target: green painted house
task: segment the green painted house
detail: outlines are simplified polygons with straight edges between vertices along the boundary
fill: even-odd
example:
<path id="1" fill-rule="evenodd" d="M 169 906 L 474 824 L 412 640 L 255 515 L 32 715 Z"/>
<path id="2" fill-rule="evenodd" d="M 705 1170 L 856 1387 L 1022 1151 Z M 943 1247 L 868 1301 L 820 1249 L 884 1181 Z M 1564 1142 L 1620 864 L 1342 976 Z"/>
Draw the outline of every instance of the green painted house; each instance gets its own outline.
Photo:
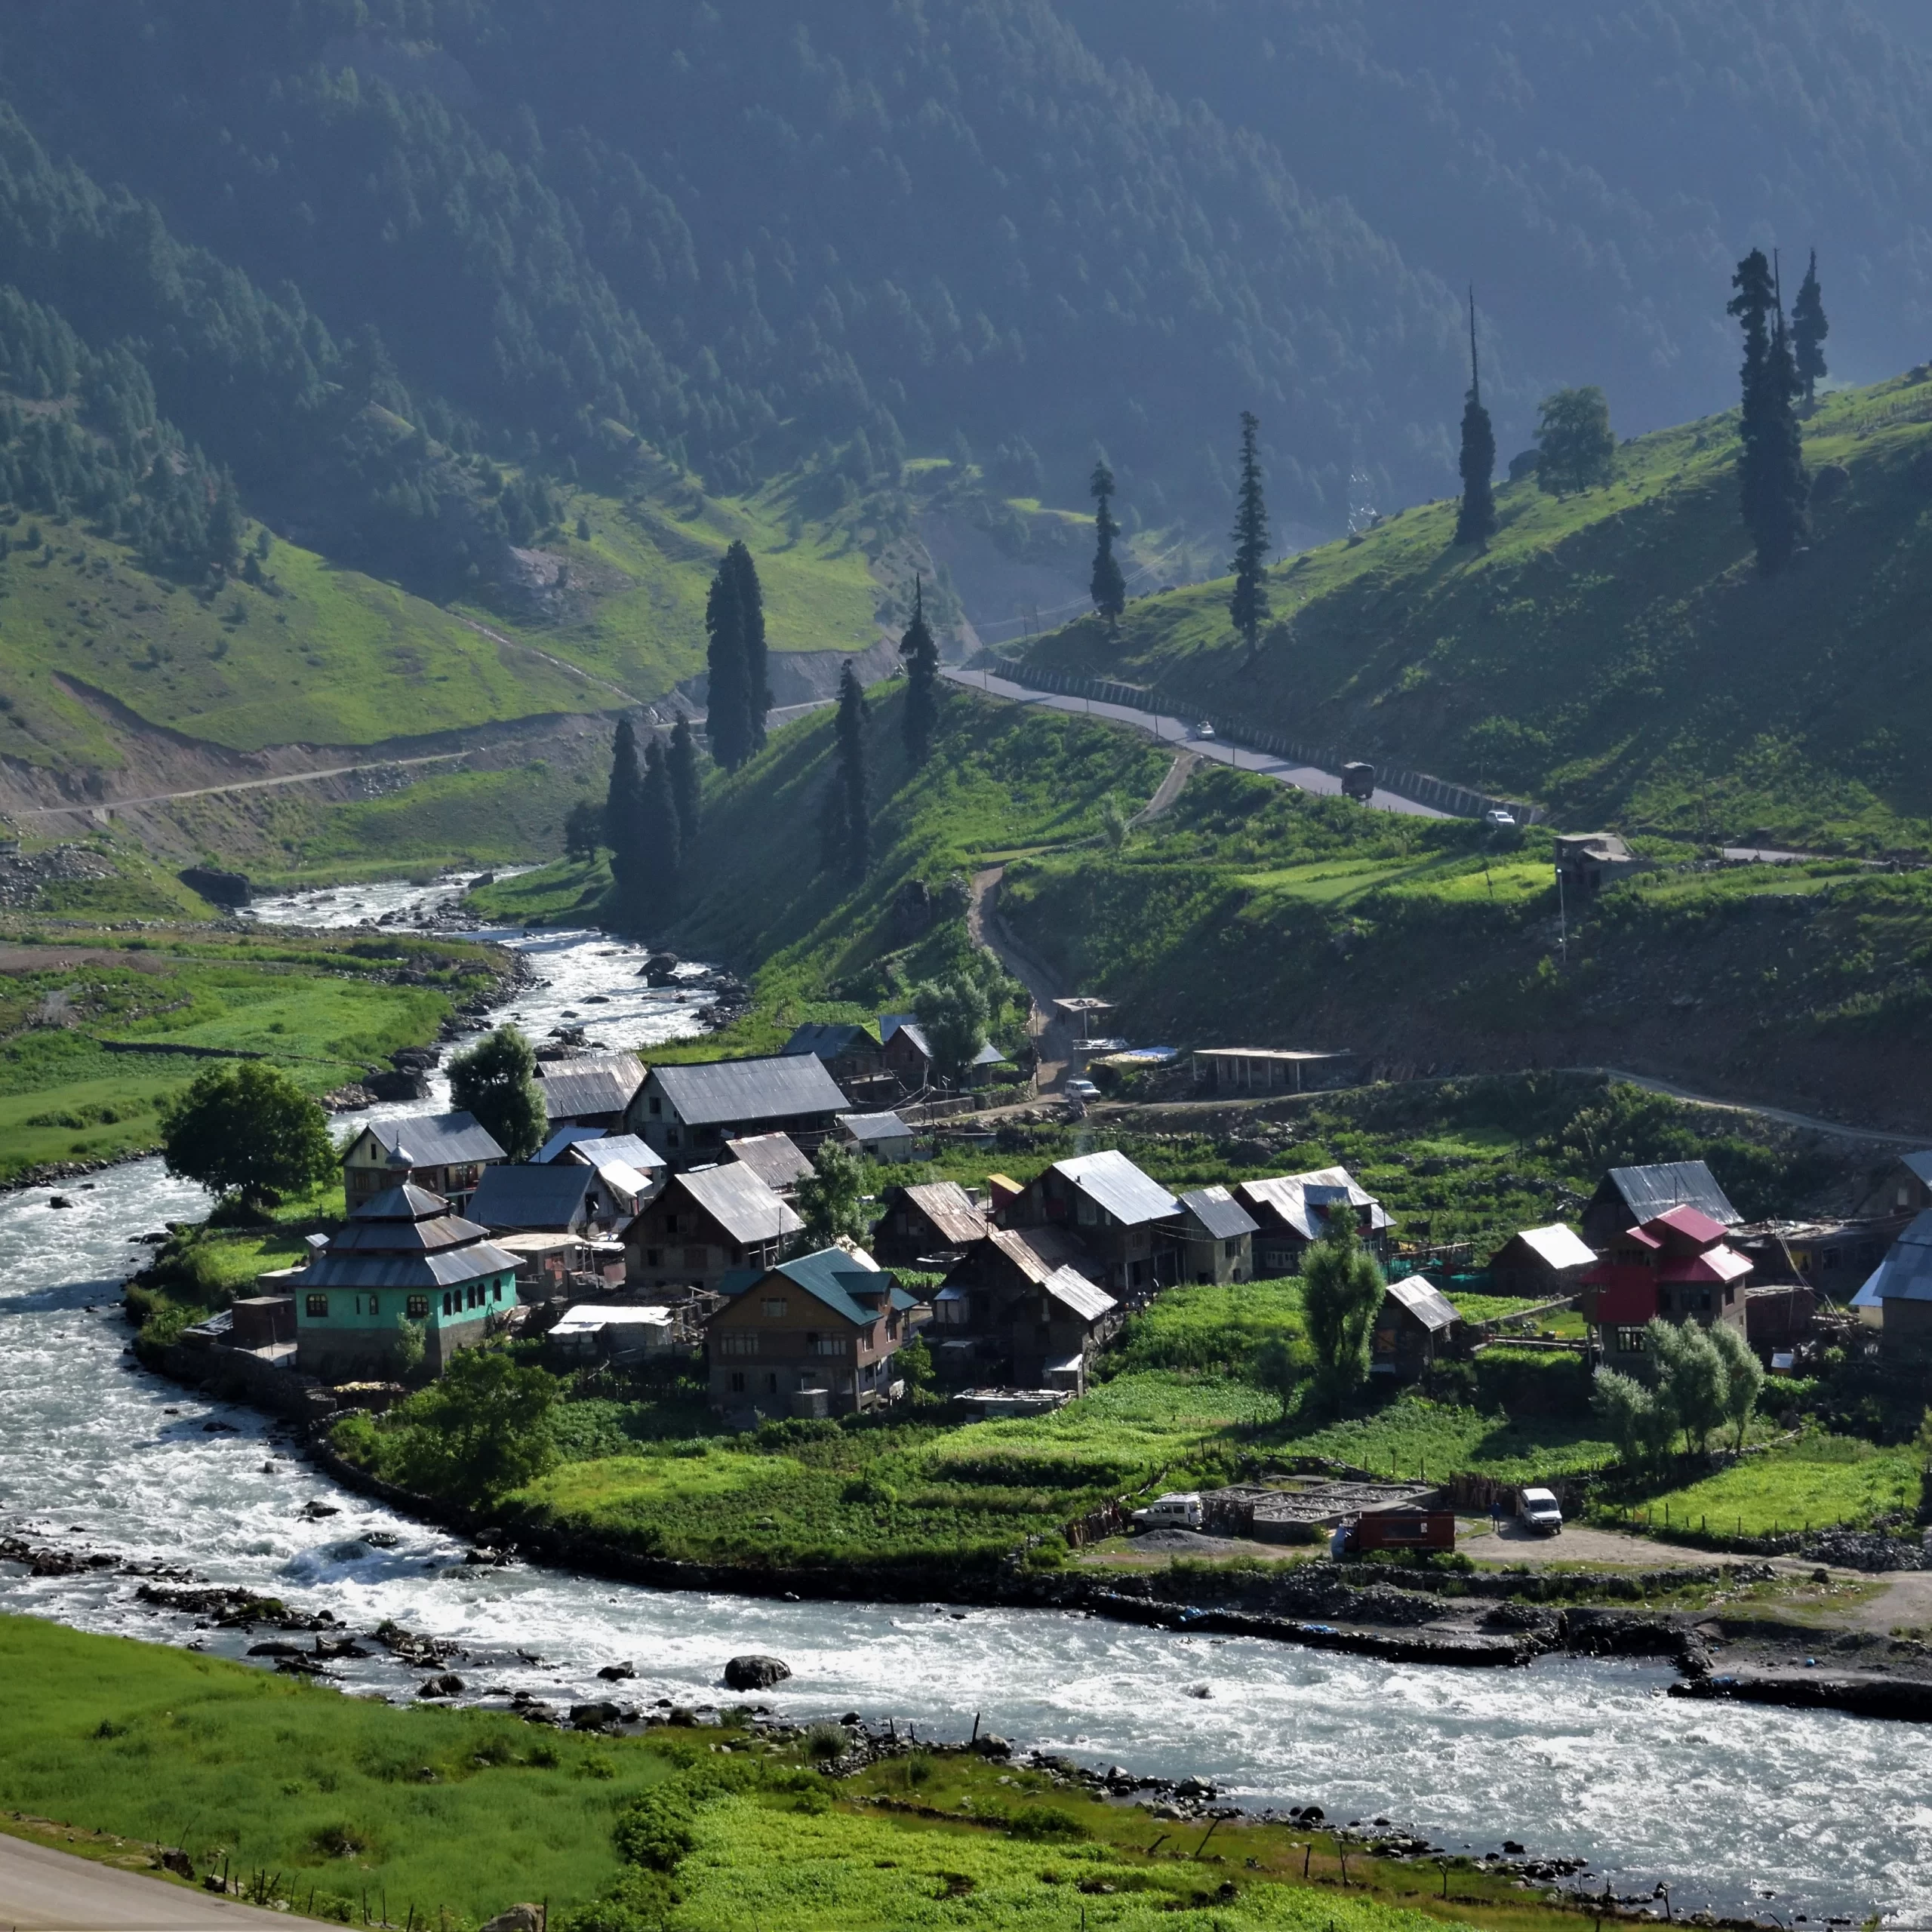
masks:
<path id="1" fill-rule="evenodd" d="M 402 1323 L 414 1325 L 423 1335 L 425 1366 L 438 1374 L 458 1350 L 481 1342 L 493 1316 L 501 1318 L 516 1306 L 515 1257 L 491 1242 L 485 1229 L 454 1214 L 442 1197 L 406 1183 L 386 1190 L 353 1209 L 346 1224 L 305 1267 L 288 1272 L 280 1285 L 294 1297 L 297 1371 L 328 1382 L 385 1379 L 398 1368 Z"/>

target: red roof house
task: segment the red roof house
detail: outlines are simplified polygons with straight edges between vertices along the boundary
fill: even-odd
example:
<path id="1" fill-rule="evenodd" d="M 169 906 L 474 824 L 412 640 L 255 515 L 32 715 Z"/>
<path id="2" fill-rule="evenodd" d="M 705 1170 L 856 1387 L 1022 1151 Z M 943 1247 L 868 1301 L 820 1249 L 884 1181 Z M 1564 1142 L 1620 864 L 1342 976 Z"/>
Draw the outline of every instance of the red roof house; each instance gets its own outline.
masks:
<path id="1" fill-rule="evenodd" d="M 1743 1329 L 1745 1321 L 1744 1285 L 1752 1270 L 1751 1260 L 1726 1242 L 1723 1226 L 1695 1208 L 1680 1204 L 1617 1235 L 1595 1266 L 1580 1277 L 1580 1306 L 1594 1329 L 1606 1360 L 1621 1367 L 1644 1355 L 1642 1327 L 1653 1318 L 1678 1322 L 1694 1320 L 1707 1327 L 1721 1320 Z"/>

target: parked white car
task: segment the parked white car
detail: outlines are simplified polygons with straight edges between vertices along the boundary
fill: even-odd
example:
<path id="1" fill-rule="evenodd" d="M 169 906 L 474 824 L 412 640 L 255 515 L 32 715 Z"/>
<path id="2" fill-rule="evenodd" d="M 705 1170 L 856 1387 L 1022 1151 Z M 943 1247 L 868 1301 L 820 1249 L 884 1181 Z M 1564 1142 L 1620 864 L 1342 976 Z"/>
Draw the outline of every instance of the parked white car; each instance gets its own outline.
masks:
<path id="1" fill-rule="evenodd" d="M 1170 1493 L 1133 1512 L 1130 1520 L 1137 1529 L 1178 1527 L 1198 1530 L 1204 1520 L 1202 1500 L 1199 1492 Z"/>
<path id="2" fill-rule="evenodd" d="M 1215 729 L 1211 721 L 1201 720 L 1195 725 L 1193 735 L 1198 740 L 1213 740 L 1216 737 Z"/>
<path id="3" fill-rule="evenodd" d="M 1072 1078 L 1064 1081 L 1063 1091 L 1067 1097 L 1085 1103 L 1097 1100 L 1100 1097 L 1100 1089 L 1093 1081 L 1083 1078 Z"/>
<path id="4" fill-rule="evenodd" d="M 1520 1491 L 1517 1513 L 1521 1521 L 1533 1532 L 1540 1534 L 1560 1534 L 1564 1526 L 1561 1510 L 1552 1492 L 1546 1487 L 1528 1487 Z"/>
<path id="5" fill-rule="evenodd" d="M 1484 821 L 1486 826 L 1493 830 L 1512 830 L 1516 829 L 1517 823 L 1513 814 L 1500 808 L 1491 809 L 1484 813 Z"/>

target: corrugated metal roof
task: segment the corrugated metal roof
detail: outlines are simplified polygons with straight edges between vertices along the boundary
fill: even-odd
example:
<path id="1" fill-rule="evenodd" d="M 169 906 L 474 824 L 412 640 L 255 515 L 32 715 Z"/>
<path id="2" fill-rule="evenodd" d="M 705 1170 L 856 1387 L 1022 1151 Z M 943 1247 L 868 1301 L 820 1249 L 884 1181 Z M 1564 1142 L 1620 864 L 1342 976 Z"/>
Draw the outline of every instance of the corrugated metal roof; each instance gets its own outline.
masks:
<path id="1" fill-rule="evenodd" d="M 661 1304 L 626 1305 L 591 1303 L 570 1306 L 548 1332 L 551 1335 L 595 1333 L 607 1327 L 653 1328 L 669 1331 L 675 1325 L 672 1310 Z"/>
<path id="2" fill-rule="evenodd" d="M 838 1124 L 857 1141 L 911 1138 L 913 1130 L 894 1112 L 884 1111 L 869 1113 L 841 1115 Z"/>
<path id="3" fill-rule="evenodd" d="M 1044 1293 L 1082 1320 L 1090 1324 L 1097 1321 L 1117 1307 L 1116 1301 L 1069 1266 L 1059 1268 L 1040 1285 Z"/>
<path id="4" fill-rule="evenodd" d="M 810 1054 L 659 1066 L 654 1078 L 681 1121 L 689 1125 L 714 1125 L 822 1115 L 834 1115 L 847 1106 L 844 1096 L 820 1060 Z"/>
<path id="5" fill-rule="evenodd" d="M 764 1275 L 754 1275 L 732 1287 L 737 1278 L 728 1278 L 726 1292 L 740 1294 L 780 1274 L 856 1327 L 869 1327 L 885 1307 L 903 1312 L 918 1306 L 916 1299 L 898 1286 L 889 1272 L 869 1264 L 869 1258 L 835 1246 L 786 1262 Z"/>
<path id="6" fill-rule="evenodd" d="M 561 1126 L 552 1133 L 532 1158 L 534 1164 L 547 1164 L 558 1160 L 580 1142 L 605 1137 L 608 1131 L 601 1128 L 572 1125 Z"/>
<path id="7" fill-rule="evenodd" d="M 1647 1225 L 1654 1233 L 1660 1226 L 1699 1245 L 1707 1245 L 1722 1239 L 1724 1226 L 1695 1208 L 1685 1205 L 1674 1208 L 1655 1217 Z"/>
<path id="8" fill-rule="evenodd" d="M 1743 1219 L 1727 1199 L 1706 1162 L 1701 1160 L 1611 1168 L 1604 1184 L 1613 1189 L 1629 1209 L 1633 1223 L 1643 1223 L 1678 1205 L 1690 1205 L 1724 1226 L 1739 1226 Z"/>
<path id="9" fill-rule="evenodd" d="M 457 1287 L 487 1276 L 515 1273 L 516 1258 L 486 1241 L 426 1255 L 325 1254 L 302 1271 L 300 1279 L 302 1291 L 397 1289 L 432 1290 Z"/>
<path id="10" fill-rule="evenodd" d="M 1390 1226 L 1390 1218 L 1378 1201 L 1361 1189 L 1345 1168 L 1337 1166 L 1291 1176 L 1266 1177 L 1238 1183 L 1232 1191 L 1247 1207 L 1258 1211 L 1264 1226 L 1269 1216 L 1275 1217 L 1308 1241 L 1320 1238 L 1326 1226 L 1321 1216 L 1310 1213 L 1309 1191 L 1331 1189 L 1355 1208 L 1369 1208 L 1371 1231 L 1383 1230 Z"/>
<path id="11" fill-rule="evenodd" d="M 745 1163 L 733 1161 L 684 1174 L 669 1185 L 680 1189 L 736 1243 L 747 1246 L 777 1239 L 800 1232 L 804 1224 L 798 1215 Z"/>
<path id="12" fill-rule="evenodd" d="M 1069 1266 L 1083 1274 L 1099 1266 L 1073 1235 L 1052 1226 L 1038 1226 L 1021 1230 L 993 1228 L 987 1230 L 986 1238 L 1017 1267 L 1024 1277 L 1035 1284 L 1043 1284 L 1061 1266 Z M 964 1266 L 971 1266 L 975 1258 L 970 1254 Z"/>
<path id="13" fill-rule="evenodd" d="M 950 1182 L 910 1184 L 894 1191 L 924 1214 L 943 1239 L 950 1245 L 968 1246 L 987 1237 L 989 1223 L 958 1183 Z"/>
<path id="14" fill-rule="evenodd" d="M 1387 1293 L 1432 1332 L 1440 1332 L 1455 1324 L 1460 1318 L 1454 1306 L 1426 1277 L 1417 1275 L 1388 1285 Z"/>
<path id="15" fill-rule="evenodd" d="M 1182 1208 L 1189 1212 L 1212 1238 L 1232 1239 L 1257 1232 L 1259 1226 L 1224 1186 L 1214 1186 L 1183 1193 L 1179 1198 Z"/>
<path id="16" fill-rule="evenodd" d="M 1885 1298 L 1900 1298 L 1916 1301 L 1932 1301 L 1932 1209 L 1921 1212 L 1908 1225 L 1854 1300 L 1854 1305 L 1867 1307 L 1881 1304 Z"/>
<path id="17" fill-rule="evenodd" d="M 1594 1265 L 1596 1259 L 1594 1251 L 1567 1226 L 1561 1223 L 1519 1232 L 1492 1261 L 1499 1261 L 1517 1241 L 1521 1243 L 1547 1266 L 1558 1272 Z"/>
<path id="18" fill-rule="evenodd" d="M 571 1150 L 571 1157 L 580 1164 L 600 1169 L 612 1161 L 618 1161 L 645 1174 L 663 1169 L 667 1164 L 663 1158 L 640 1137 L 629 1134 L 609 1134 L 600 1133 L 594 1141 L 577 1143 Z"/>
<path id="19" fill-rule="evenodd" d="M 501 1165 L 487 1170 L 469 1204 L 473 1218 L 494 1230 L 568 1230 L 577 1226 L 592 1212 L 597 1179 L 594 1171 L 570 1161 L 547 1165 Z"/>
<path id="20" fill-rule="evenodd" d="M 789 1189 L 813 1171 L 810 1160 L 787 1135 L 775 1134 L 737 1137 L 728 1143 L 725 1151 L 730 1159 L 747 1167 L 776 1193 Z"/>
<path id="21" fill-rule="evenodd" d="M 540 1063 L 538 1075 L 549 1118 L 561 1121 L 599 1115 L 622 1115 L 645 1079 L 646 1069 L 634 1054 L 617 1054 Z"/>
<path id="22" fill-rule="evenodd" d="M 438 1114 L 407 1116 L 366 1124 L 362 1131 L 381 1147 L 392 1164 L 403 1166 L 432 1166 L 503 1161 L 506 1152 L 469 1112 L 461 1110 Z"/>
<path id="23" fill-rule="evenodd" d="M 780 1050 L 781 1057 L 809 1054 L 824 1060 L 835 1057 L 858 1044 L 876 1048 L 879 1042 L 864 1025 L 856 1023 L 805 1023 L 798 1026 Z"/>
<path id="24" fill-rule="evenodd" d="M 1131 1226 L 1171 1217 L 1180 1211 L 1177 1198 L 1115 1149 L 1057 1161 L 1053 1170 L 1124 1226 Z"/>
<path id="25" fill-rule="evenodd" d="M 915 1014 L 881 1015 L 878 1023 L 879 1035 L 881 1044 L 889 1043 L 894 1034 L 903 1031 L 922 1056 L 929 1060 L 934 1057 L 926 1035 Z"/>
<path id="26" fill-rule="evenodd" d="M 1924 1150 L 1906 1153 L 1900 1157 L 1903 1163 L 1920 1181 L 1932 1186 L 1932 1150 Z"/>

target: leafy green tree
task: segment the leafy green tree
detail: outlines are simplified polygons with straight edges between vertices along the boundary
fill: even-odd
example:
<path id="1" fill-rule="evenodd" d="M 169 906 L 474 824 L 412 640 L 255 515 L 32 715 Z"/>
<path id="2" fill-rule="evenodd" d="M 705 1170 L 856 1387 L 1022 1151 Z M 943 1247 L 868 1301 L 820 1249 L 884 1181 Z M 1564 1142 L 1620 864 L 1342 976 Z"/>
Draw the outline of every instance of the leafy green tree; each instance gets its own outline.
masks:
<path id="1" fill-rule="evenodd" d="M 566 814 L 562 832 L 565 856 L 583 863 L 594 863 L 603 841 L 606 820 L 606 807 L 592 800 L 580 800 L 571 807 Z"/>
<path id="2" fill-rule="evenodd" d="M 1724 1377 L 1724 1418 L 1735 1432 L 1734 1447 L 1741 1452 L 1766 1378 L 1763 1365 L 1740 1331 L 1727 1323 L 1715 1323 L 1707 1334 L 1721 1362 Z"/>
<path id="3" fill-rule="evenodd" d="M 743 580 L 729 550 L 715 573 L 707 596 L 706 623 L 708 637 L 707 732 L 712 757 L 727 770 L 737 771 L 755 749 L 748 641 L 748 617 L 743 603 Z"/>
<path id="4" fill-rule="evenodd" d="M 1292 1337 L 1277 1336 L 1264 1343 L 1252 1357 L 1248 1372 L 1250 1379 L 1258 1386 L 1276 1395 L 1286 1417 L 1301 1386 L 1306 1382 L 1312 1364 L 1311 1352 L 1306 1345 Z"/>
<path id="5" fill-rule="evenodd" d="M 1690 1445 L 1701 1454 L 1707 1451 L 1709 1436 L 1725 1420 L 1727 1389 L 1724 1362 L 1707 1331 L 1694 1321 L 1675 1324 L 1654 1318 L 1645 1327 L 1646 1352 L 1655 1368 L 1657 1397 Z"/>
<path id="6" fill-rule="evenodd" d="M 1371 1332 L 1386 1287 L 1383 1272 L 1358 1238 L 1355 1226 L 1345 1212 L 1332 1215 L 1324 1238 L 1310 1245 L 1303 1258 L 1302 1284 L 1304 1318 L 1320 1377 L 1333 1395 L 1344 1397 L 1367 1379 L 1369 1369 Z"/>
<path id="7" fill-rule="evenodd" d="M 396 1379 L 406 1383 L 416 1380 L 420 1373 L 426 1355 L 426 1346 L 423 1323 L 410 1319 L 406 1315 L 398 1315 L 396 1322 L 396 1339 L 393 1357 Z"/>
<path id="8" fill-rule="evenodd" d="M 1791 328 L 1796 374 L 1803 384 L 1805 401 L 1808 408 L 1814 401 L 1816 383 L 1829 374 L 1822 347 L 1830 328 L 1824 310 L 1814 250 L 1810 252 L 1808 269 L 1793 306 Z"/>
<path id="9" fill-rule="evenodd" d="M 915 1399 L 931 1392 L 936 1379 L 936 1371 L 930 1348 L 924 1334 L 915 1334 L 911 1340 L 902 1346 L 894 1358 L 896 1373 L 903 1378 Z"/>
<path id="10" fill-rule="evenodd" d="M 1614 1369 L 1603 1368 L 1594 1377 L 1591 1408 L 1598 1423 L 1615 1444 L 1623 1462 L 1635 1470 L 1649 1467 L 1662 1461 L 1675 1433 L 1675 1420 L 1651 1389 L 1633 1377 Z"/>
<path id="11" fill-rule="evenodd" d="M 161 1108 L 163 1155 L 169 1173 L 248 1204 L 307 1188 L 334 1171 L 337 1158 L 325 1113 L 285 1072 L 266 1063 L 251 1061 L 210 1066 Z"/>
<path id="12" fill-rule="evenodd" d="M 634 722 L 626 715 L 620 718 L 614 735 L 611 768 L 604 811 L 604 841 L 610 848 L 612 877 L 620 917 L 626 923 L 640 884 L 642 784 Z"/>
<path id="13" fill-rule="evenodd" d="M 681 714 L 671 734 L 668 754 L 670 776 L 682 854 L 688 855 L 697 838 L 700 822 L 702 786 L 695 738 L 688 718 Z"/>
<path id="14" fill-rule="evenodd" d="M 1251 411 L 1244 411 L 1241 417 L 1241 452 L 1235 523 L 1232 535 L 1235 580 L 1229 608 L 1235 630 L 1244 639 L 1251 662 L 1257 653 L 1259 635 L 1271 612 L 1265 574 L 1266 561 L 1271 545 L 1258 450 L 1258 420 Z"/>
<path id="15" fill-rule="evenodd" d="M 843 1238 L 862 1244 L 868 1232 L 863 1202 L 864 1162 L 854 1151 L 830 1140 L 822 1143 L 814 1158 L 812 1173 L 800 1180 L 795 1193 L 796 1207 L 804 1226 L 793 1240 L 793 1254 L 814 1254 Z"/>
<path id="16" fill-rule="evenodd" d="M 654 736 L 646 749 L 640 813 L 639 897 L 636 910 L 641 919 L 662 921 L 675 906 L 682 867 L 681 829 L 669 758 L 661 742 Z"/>
<path id="17" fill-rule="evenodd" d="M 1613 480 L 1616 442 L 1603 390 L 1594 385 L 1557 391 L 1540 403 L 1537 472 L 1539 488 L 1545 493 L 1562 497 L 1607 485 Z"/>
<path id="18" fill-rule="evenodd" d="M 555 1379 L 540 1368 L 519 1365 L 498 1348 L 481 1347 L 458 1352 L 437 1381 L 404 1403 L 397 1414 L 404 1436 L 398 1467 L 406 1485 L 432 1496 L 479 1501 L 491 1501 L 537 1478 L 558 1460 L 549 1423 L 559 1389 Z"/>
<path id="19" fill-rule="evenodd" d="M 899 651 L 907 669 L 908 685 L 903 715 L 903 739 L 908 755 L 915 764 L 922 764 L 929 755 L 938 720 L 939 651 L 924 614 L 922 580 L 915 578 L 915 606 L 912 620 L 901 641 Z"/>
<path id="20" fill-rule="evenodd" d="M 1739 470 L 1741 512 L 1755 549 L 1760 574 L 1774 576 L 1786 566 L 1808 534 L 1808 490 L 1795 404 L 1800 384 L 1777 288 L 1774 268 L 1755 248 L 1739 265 L 1732 284 L 1737 291 L 1726 310 L 1740 321 L 1744 335 Z"/>
<path id="21" fill-rule="evenodd" d="M 915 992 L 912 1007 L 933 1053 L 936 1069 L 943 1079 L 955 1085 L 964 1078 L 976 1056 L 986 1044 L 991 1006 L 985 991 L 971 976 L 961 973 L 940 983 L 924 982 Z"/>
<path id="22" fill-rule="evenodd" d="M 1115 796 L 1110 795 L 1103 800 L 1100 808 L 1101 835 L 1109 849 L 1118 851 L 1124 848 L 1128 842 L 1132 832 L 1131 819 Z"/>
<path id="23" fill-rule="evenodd" d="M 1090 479 L 1090 494 L 1096 501 L 1096 549 L 1090 584 L 1091 598 L 1097 612 L 1107 621 L 1110 634 L 1115 633 L 1125 601 L 1124 578 L 1114 552 L 1115 542 L 1121 531 L 1110 507 L 1117 488 L 1113 473 L 1103 460 L 1096 463 Z"/>
<path id="24" fill-rule="evenodd" d="M 867 735 L 869 712 L 854 663 L 848 658 L 841 668 L 835 725 L 836 746 L 835 787 L 841 835 L 839 849 L 841 870 L 851 879 L 862 878 L 869 869 L 872 855 Z"/>
<path id="25" fill-rule="evenodd" d="M 1485 546 L 1498 528 L 1493 486 L 1497 447 L 1491 417 L 1481 398 L 1472 288 L 1469 303 L 1471 380 L 1462 423 L 1459 468 L 1463 488 L 1454 541 L 1459 546 Z"/>
<path id="26" fill-rule="evenodd" d="M 474 1047 L 452 1057 L 449 1069 L 452 1106 L 469 1112 L 494 1137 L 512 1161 L 525 1161 L 541 1146 L 547 1129 L 546 1108 L 535 1076 L 536 1060 L 529 1041 L 516 1027 L 507 1024 L 488 1034 Z"/>

